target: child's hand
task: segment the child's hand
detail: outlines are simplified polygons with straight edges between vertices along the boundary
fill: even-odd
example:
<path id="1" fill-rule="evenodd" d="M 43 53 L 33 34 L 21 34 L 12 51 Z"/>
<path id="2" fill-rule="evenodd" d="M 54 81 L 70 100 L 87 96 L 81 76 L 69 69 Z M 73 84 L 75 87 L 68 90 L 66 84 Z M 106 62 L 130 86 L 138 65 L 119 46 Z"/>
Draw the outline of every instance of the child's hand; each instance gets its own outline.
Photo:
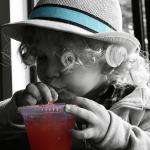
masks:
<path id="1" fill-rule="evenodd" d="M 49 87 L 45 84 L 41 82 L 37 82 L 39 83 L 31 84 L 33 83 L 28 84 L 25 90 L 17 92 L 14 96 L 13 98 L 14 98 L 17 105 L 18 106 L 34 105 L 37 104 L 47 104 L 49 102 L 53 102 L 57 101 L 58 97 L 58 94 L 57 93 L 53 88 Z"/>
<path id="2" fill-rule="evenodd" d="M 99 142 L 105 135 L 106 134 L 109 127 L 110 121 L 110 116 L 108 112 L 105 108 L 105 107 L 91 100 L 81 97 L 76 97 L 74 101 L 74 103 L 77 105 L 73 105 L 67 104 L 65 108 L 66 111 L 84 120 L 88 123 L 88 127 L 87 128 L 82 130 L 78 130 L 72 129 L 72 131 L 71 132 L 74 137 L 78 139 L 90 139 L 94 141 L 95 142 Z"/>
<path id="3" fill-rule="evenodd" d="M 61 103 L 72 104 L 72 100 L 73 102 L 74 100 L 76 97 L 76 95 L 75 94 L 71 92 L 66 89 L 60 89 L 62 90 L 58 91 L 59 97 L 58 98 L 58 102 Z"/>

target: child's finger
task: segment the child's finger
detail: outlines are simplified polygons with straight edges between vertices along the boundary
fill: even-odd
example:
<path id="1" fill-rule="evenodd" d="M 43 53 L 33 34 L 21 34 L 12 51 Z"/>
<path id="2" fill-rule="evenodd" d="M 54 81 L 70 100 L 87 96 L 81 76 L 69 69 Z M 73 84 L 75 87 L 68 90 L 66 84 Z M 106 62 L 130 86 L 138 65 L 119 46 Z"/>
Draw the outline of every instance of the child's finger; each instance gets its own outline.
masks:
<path id="1" fill-rule="evenodd" d="M 77 107 L 79 106 L 67 104 L 65 107 L 65 111 L 70 113 L 78 117 L 83 119 L 88 122 L 92 124 L 96 124 L 98 120 L 97 119 L 96 115 L 92 112 L 83 108 Z"/>
<path id="2" fill-rule="evenodd" d="M 97 122 L 93 125 L 100 126 L 107 126 L 109 124 L 110 120 L 110 116 L 108 112 L 105 107 L 100 104 L 97 103 L 91 100 L 85 98 L 79 97 L 78 96 L 75 100 L 75 101 L 77 104 L 78 105 L 90 111 L 96 116 L 97 120 Z"/>
<path id="3" fill-rule="evenodd" d="M 51 92 L 47 85 L 43 84 L 45 83 L 39 82 L 37 83 L 36 84 L 37 88 L 38 88 L 43 99 L 42 100 L 43 103 L 53 102 L 53 100 Z"/>
<path id="4" fill-rule="evenodd" d="M 52 97 L 52 98 L 55 103 L 58 99 L 58 94 L 54 88 L 50 87 L 49 87 Z"/>
<path id="5" fill-rule="evenodd" d="M 82 107 L 92 111 L 92 112 L 96 112 L 97 113 L 99 109 L 99 104 L 95 102 L 92 100 L 86 98 L 80 97 L 76 97 L 74 101 L 75 104 Z"/>
<path id="6" fill-rule="evenodd" d="M 95 133 L 94 128 L 87 128 L 83 130 L 77 130 L 73 129 L 70 131 L 73 137 L 77 138 L 78 139 L 90 139 L 94 137 L 95 137 Z"/>
<path id="7" fill-rule="evenodd" d="M 25 90 L 27 94 L 28 93 L 31 94 L 33 97 L 37 99 L 37 101 L 40 101 L 41 99 L 42 98 L 39 90 L 35 84 L 29 83 L 31 84 L 28 84 Z"/>
<path id="8" fill-rule="evenodd" d="M 24 91 L 23 93 L 22 100 L 21 100 L 17 103 L 20 103 L 17 105 L 22 106 L 33 105 L 37 104 L 37 100 L 31 95 L 30 95 Z"/>

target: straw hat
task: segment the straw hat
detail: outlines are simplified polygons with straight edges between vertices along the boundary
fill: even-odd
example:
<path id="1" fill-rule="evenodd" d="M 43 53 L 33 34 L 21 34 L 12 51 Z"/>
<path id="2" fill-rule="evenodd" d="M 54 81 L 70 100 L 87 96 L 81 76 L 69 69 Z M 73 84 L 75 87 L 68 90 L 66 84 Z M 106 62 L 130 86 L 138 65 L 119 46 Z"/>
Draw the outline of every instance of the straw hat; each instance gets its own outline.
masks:
<path id="1" fill-rule="evenodd" d="M 29 26 L 40 27 L 59 31 L 63 31 L 83 36 L 85 37 L 99 40 L 122 45 L 126 48 L 129 54 L 137 49 L 140 45 L 139 41 L 133 36 L 129 34 L 122 31 L 122 15 L 120 7 L 118 0 L 39 0 L 39 1 L 31 13 L 28 20 L 12 23 L 6 24 L 2 26 L 2 32 L 8 36 L 19 41 L 23 40 L 22 39 L 24 27 Z"/>

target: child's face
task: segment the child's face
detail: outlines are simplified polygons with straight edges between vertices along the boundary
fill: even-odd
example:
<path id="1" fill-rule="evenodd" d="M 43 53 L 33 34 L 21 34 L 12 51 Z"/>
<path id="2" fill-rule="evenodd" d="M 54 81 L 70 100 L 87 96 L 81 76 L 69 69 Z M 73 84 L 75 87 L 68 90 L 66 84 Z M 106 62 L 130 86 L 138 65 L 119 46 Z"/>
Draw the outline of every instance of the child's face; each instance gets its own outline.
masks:
<path id="1" fill-rule="evenodd" d="M 87 93 L 94 88 L 100 85 L 104 82 L 106 81 L 106 79 L 105 75 L 101 74 L 101 67 L 99 63 L 93 64 L 87 67 L 77 64 L 75 64 L 71 72 L 62 72 L 63 66 L 60 59 L 62 55 L 64 50 L 66 51 L 75 50 L 80 51 L 84 49 L 84 45 L 79 44 L 76 40 L 70 40 L 70 38 L 64 34 L 62 33 L 57 33 L 57 35 L 54 31 L 54 34 L 53 32 L 47 41 L 46 39 L 41 37 L 41 39 L 37 46 L 39 51 L 37 61 L 37 70 L 39 78 L 41 81 L 57 89 L 58 88 L 59 89 L 64 88 L 70 91 L 79 96 L 82 96 Z"/>

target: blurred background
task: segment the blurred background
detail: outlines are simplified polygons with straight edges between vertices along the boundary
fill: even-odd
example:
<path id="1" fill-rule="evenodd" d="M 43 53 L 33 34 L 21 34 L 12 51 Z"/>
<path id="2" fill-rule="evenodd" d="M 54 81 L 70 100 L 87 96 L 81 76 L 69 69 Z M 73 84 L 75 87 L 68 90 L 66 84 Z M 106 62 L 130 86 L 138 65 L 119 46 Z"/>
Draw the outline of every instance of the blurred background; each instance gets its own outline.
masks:
<path id="1" fill-rule="evenodd" d="M 0 101 L 11 97 L 13 93 L 21 89 L 24 89 L 26 85 L 30 82 L 37 82 L 36 69 L 37 68 L 33 67 L 28 68 L 21 62 L 17 49 L 20 43 L 14 40 L 11 40 L 1 34 L 0 39 Z M 150 44 L 150 0 L 119 0 L 120 2 L 121 7 L 123 15 L 123 29 L 127 32 L 134 35 L 138 38 L 141 43 L 142 49 L 144 51 L 145 57 L 150 58 L 149 56 Z M 0 25 L 11 22 L 20 21 L 26 19 L 30 13 L 33 7 L 37 2 L 39 0 L 0 0 Z"/>

